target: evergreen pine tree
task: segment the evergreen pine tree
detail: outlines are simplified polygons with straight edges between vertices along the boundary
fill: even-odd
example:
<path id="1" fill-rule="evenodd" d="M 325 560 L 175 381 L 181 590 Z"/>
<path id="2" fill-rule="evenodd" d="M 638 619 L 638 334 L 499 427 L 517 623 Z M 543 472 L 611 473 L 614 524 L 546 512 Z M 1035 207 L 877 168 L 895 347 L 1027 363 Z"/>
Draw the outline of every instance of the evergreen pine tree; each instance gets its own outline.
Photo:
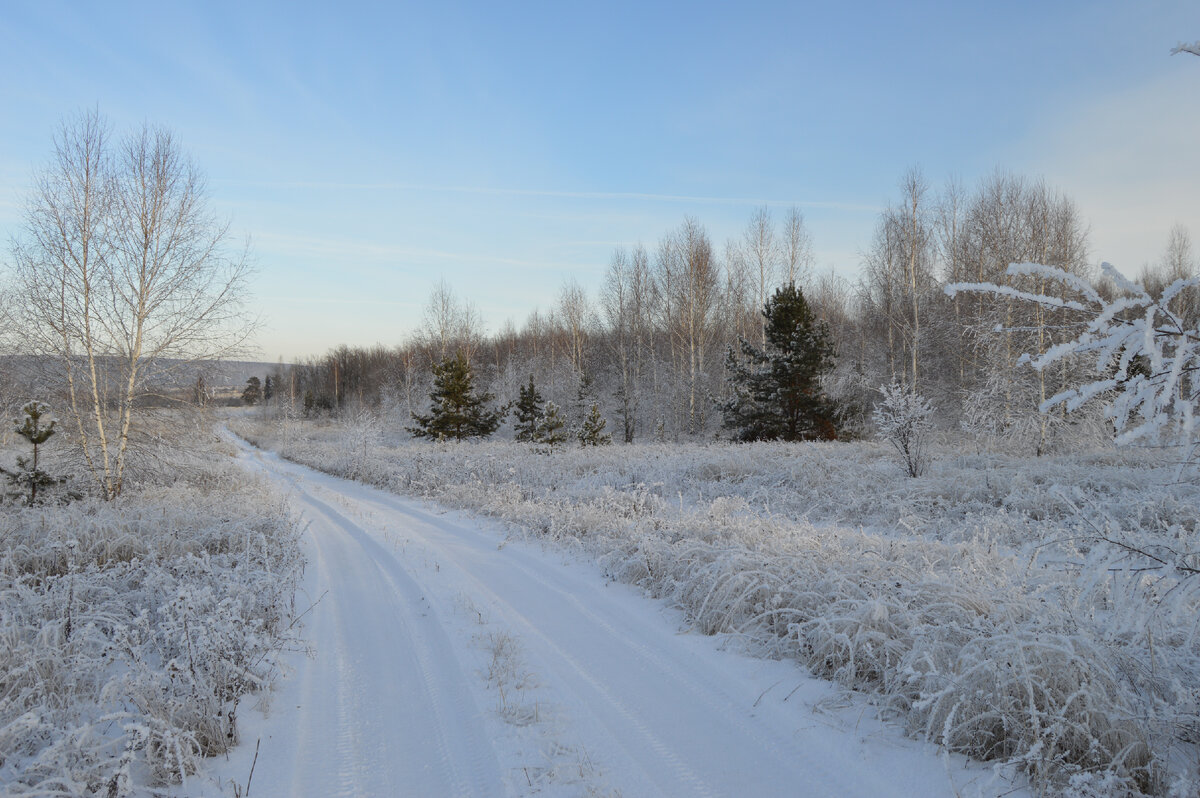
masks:
<path id="1" fill-rule="evenodd" d="M 471 365 L 464 352 L 460 349 L 455 356 L 433 366 L 434 382 L 430 396 L 432 405 L 427 415 L 412 413 L 416 426 L 407 428 L 414 436 L 438 439 L 465 439 L 473 437 L 486 437 L 496 430 L 506 412 L 504 408 L 489 409 L 485 406 L 494 399 L 494 394 L 476 391 Z"/>
<path id="2" fill-rule="evenodd" d="M 597 403 L 593 403 L 589 413 L 585 418 L 578 434 L 578 438 L 581 446 L 598 446 L 611 444 L 612 440 L 611 435 L 604 432 L 607 421 L 601 414 Z"/>
<path id="3" fill-rule="evenodd" d="M 530 375 L 529 384 L 521 387 L 518 400 L 515 406 L 516 423 L 514 426 L 515 440 L 523 442 L 534 442 L 537 438 L 539 424 L 544 416 L 543 403 L 543 398 L 535 386 L 532 375 Z"/>
<path id="4" fill-rule="evenodd" d="M 766 345 L 760 349 L 742 338 L 740 359 L 730 348 L 726 361 L 734 394 L 723 407 L 724 423 L 742 441 L 767 440 L 793 441 L 836 438 L 835 406 L 821 391 L 820 378 L 833 367 L 833 348 L 827 328 L 812 312 L 802 293 L 792 282 L 776 290 L 764 307 Z"/>
<path id="5" fill-rule="evenodd" d="M 28 503 L 31 507 L 36 502 L 38 489 L 48 487 L 61 481 L 52 477 L 39 467 L 39 449 L 55 432 L 56 419 L 52 416 L 49 406 L 37 401 L 31 401 L 22 408 L 23 417 L 13 419 L 14 430 L 32 445 L 32 457 L 17 456 L 17 470 L 0 469 L 0 473 L 4 473 L 13 485 L 29 491 Z"/>
<path id="6" fill-rule="evenodd" d="M 552 450 L 566 441 L 568 437 L 565 422 L 557 405 L 552 401 L 546 403 L 543 416 L 539 423 L 535 440 L 539 443 L 546 444 Z"/>
<path id="7" fill-rule="evenodd" d="M 274 395 L 276 386 L 275 381 L 271 375 L 267 375 L 263 384 L 262 393 L 262 397 L 264 405 L 269 404 Z"/>
<path id="8" fill-rule="evenodd" d="M 252 376 L 247 380 L 247 384 L 242 393 L 242 400 L 244 404 L 251 406 L 257 404 L 262 395 L 261 382 L 257 376 Z"/>

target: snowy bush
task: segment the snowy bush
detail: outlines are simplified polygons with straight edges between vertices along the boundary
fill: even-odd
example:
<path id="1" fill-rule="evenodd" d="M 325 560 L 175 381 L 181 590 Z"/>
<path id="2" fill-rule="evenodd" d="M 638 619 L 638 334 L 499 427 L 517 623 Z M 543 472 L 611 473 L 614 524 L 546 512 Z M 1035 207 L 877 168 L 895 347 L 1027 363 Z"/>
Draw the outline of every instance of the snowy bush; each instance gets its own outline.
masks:
<path id="1" fill-rule="evenodd" d="M 371 451 L 378 441 L 380 436 L 381 422 L 378 415 L 368 407 L 358 406 L 346 413 L 342 422 L 345 432 L 345 440 L 349 451 L 356 459 L 356 470 L 351 476 L 358 478 L 358 471 L 366 467 Z"/>
<path id="2" fill-rule="evenodd" d="M 928 440 L 933 410 L 928 401 L 912 390 L 894 382 L 880 387 L 882 397 L 873 414 L 873 419 L 878 435 L 895 449 L 910 477 L 920 477 L 928 466 Z"/>
<path id="3" fill-rule="evenodd" d="M 302 566 L 298 535 L 281 497 L 230 463 L 222 465 L 210 456 L 206 468 L 191 467 L 172 484 L 147 484 L 128 490 L 117 503 L 86 499 L 64 506 L 23 508 L 0 514 L 0 791 L 14 795 L 128 795 L 140 784 L 183 781 L 196 769 L 199 758 L 224 752 L 237 741 L 236 720 L 242 697 L 269 684 L 276 672 L 275 654 L 291 640 L 292 594 Z"/>

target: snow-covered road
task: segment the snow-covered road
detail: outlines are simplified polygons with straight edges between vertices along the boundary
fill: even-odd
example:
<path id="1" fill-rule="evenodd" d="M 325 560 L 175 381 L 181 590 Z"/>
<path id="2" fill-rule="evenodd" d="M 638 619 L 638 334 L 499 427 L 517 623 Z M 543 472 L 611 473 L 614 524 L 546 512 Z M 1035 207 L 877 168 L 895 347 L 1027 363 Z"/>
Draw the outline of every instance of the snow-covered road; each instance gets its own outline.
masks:
<path id="1" fill-rule="evenodd" d="M 276 692 L 266 715 L 242 711 L 242 746 L 216 768 L 215 780 L 245 788 L 257 742 L 250 796 L 504 796 L 513 795 L 736 796 L 914 796 L 993 795 L 1012 787 L 900 736 L 791 663 L 763 661 L 722 650 L 717 640 L 680 632 L 678 616 L 622 585 L 610 583 L 593 567 L 525 542 L 507 541 L 502 526 L 436 509 L 364 486 L 318 473 L 240 444 L 246 464 L 289 486 L 294 504 L 308 524 L 306 592 L 317 602 L 305 619 L 314 654 L 295 658 L 296 670 Z"/>

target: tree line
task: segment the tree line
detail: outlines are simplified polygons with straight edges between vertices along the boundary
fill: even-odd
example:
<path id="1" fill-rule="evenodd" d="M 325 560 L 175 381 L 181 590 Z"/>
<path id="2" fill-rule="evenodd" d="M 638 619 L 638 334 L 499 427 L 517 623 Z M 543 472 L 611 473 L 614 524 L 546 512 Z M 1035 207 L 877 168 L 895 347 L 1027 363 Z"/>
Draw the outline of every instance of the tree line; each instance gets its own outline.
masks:
<path id="1" fill-rule="evenodd" d="M 594 405 L 620 441 L 745 438 L 746 426 L 729 425 L 731 410 L 750 388 L 748 364 L 771 348 L 770 306 L 778 291 L 792 285 L 813 314 L 813 333 L 829 346 L 827 364 L 819 369 L 819 392 L 829 424 L 812 437 L 854 436 L 862 432 L 883 386 L 895 383 L 930 400 L 939 423 L 1040 455 L 1103 423 L 1072 413 L 1039 414 L 1038 405 L 1078 382 L 1088 364 L 1068 357 L 1041 371 L 1029 368 L 1022 356 L 1038 357 L 1074 338 L 1085 318 L 1080 312 L 983 292 L 946 293 L 946 286 L 992 284 L 1038 295 L 1049 285 L 1045 275 L 1009 273 L 1009 264 L 1036 261 L 1114 291 L 1089 261 L 1087 225 L 1071 198 L 1043 182 L 999 171 L 969 189 L 954 180 L 935 190 L 917 169 L 902 177 L 897 198 L 880 213 L 856 282 L 815 268 L 810 234 L 801 211 L 793 208 L 777 219 L 768 207 L 755 211 L 742 232 L 719 251 L 699 219 L 688 217 L 654 245 L 615 249 L 597 295 L 590 297 L 574 278 L 566 278 L 553 307 L 533 310 L 520 327 L 511 321 L 488 335 L 475 308 L 441 282 L 428 299 L 420 328 L 398 347 L 339 347 L 273 374 L 279 403 L 313 414 L 369 405 L 395 413 L 404 423 L 429 411 L 435 370 L 460 354 L 483 391 L 494 394 L 497 407 L 515 404 L 531 379 L 541 395 L 563 411 L 569 429 L 580 430 Z M 1152 291 L 1197 271 L 1188 231 L 1176 225 L 1161 258 L 1144 270 L 1140 280 Z M 1193 293 L 1178 298 L 1194 323 L 1198 304 Z"/>

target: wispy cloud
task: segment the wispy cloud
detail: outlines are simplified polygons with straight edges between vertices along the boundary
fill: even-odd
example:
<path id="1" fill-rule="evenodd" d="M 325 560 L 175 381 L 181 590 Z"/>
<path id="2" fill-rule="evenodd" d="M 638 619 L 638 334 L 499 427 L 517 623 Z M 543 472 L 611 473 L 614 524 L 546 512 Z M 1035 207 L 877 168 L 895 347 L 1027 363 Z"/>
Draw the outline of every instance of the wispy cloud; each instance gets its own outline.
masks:
<path id="1" fill-rule="evenodd" d="M 481 253 L 448 251 L 426 248 L 418 248 L 365 241 L 302 236 L 268 232 L 252 237 L 256 251 L 294 257 L 308 257 L 342 261 L 402 263 L 427 263 L 431 261 L 443 261 L 449 263 L 490 264 L 535 269 L 558 269 L 589 265 L 567 261 L 541 261 Z"/>
<path id="2" fill-rule="evenodd" d="M 413 301 L 408 301 L 362 298 L 357 296 L 344 298 L 325 296 L 284 296 L 268 295 L 259 298 L 267 302 L 312 305 L 318 305 L 377 306 L 411 308 L 419 304 Z"/>
<path id="3" fill-rule="evenodd" d="M 224 180 L 218 181 L 221 185 L 285 189 L 315 189 L 349 191 L 400 191 L 505 196 L 520 196 L 588 200 L 636 201 L 671 203 L 787 207 L 817 208 L 855 212 L 876 213 L 881 209 L 876 205 L 827 200 L 812 200 L 701 196 L 657 193 L 577 191 L 474 186 L 449 186 L 396 182 L 332 182 L 310 181 L 246 181 Z"/>

